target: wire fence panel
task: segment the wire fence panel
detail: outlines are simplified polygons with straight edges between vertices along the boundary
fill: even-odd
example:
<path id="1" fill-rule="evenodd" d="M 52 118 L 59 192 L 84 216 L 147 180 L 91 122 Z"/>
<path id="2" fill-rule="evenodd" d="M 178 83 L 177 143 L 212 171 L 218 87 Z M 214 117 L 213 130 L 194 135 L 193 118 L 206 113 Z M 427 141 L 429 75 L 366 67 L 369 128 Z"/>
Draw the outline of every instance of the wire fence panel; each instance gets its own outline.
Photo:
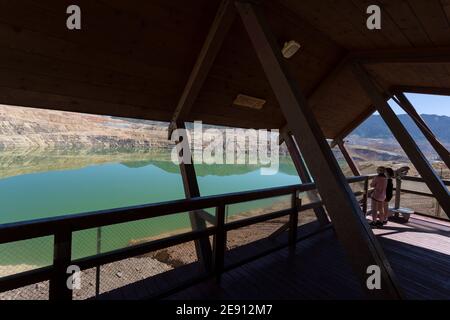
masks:
<path id="1" fill-rule="evenodd" d="M 3 277 L 51 265 L 53 262 L 53 236 L 49 236 L 45 237 L 42 237 L 18 241 L 8 243 L 0 244 L 0 279 Z"/>
<path id="2" fill-rule="evenodd" d="M 123 223 L 107 226 L 79 231 L 73 233 L 73 253 L 72 258 L 77 259 L 128 247 L 179 234 L 192 231 L 188 213 L 180 213 L 171 215 Z"/>
<path id="3" fill-rule="evenodd" d="M 42 237 L 0 244 L 0 279 L 5 277 L 40 268 L 52 265 L 53 261 L 53 236 Z M 0 293 L 0 300 L 44 300 L 48 299 L 48 282 L 43 282 L 26 286 L 13 290 Z"/>
<path id="4" fill-rule="evenodd" d="M 440 206 L 438 200 L 431 195 L 432 193 L 428 187 L 424 182 L 420 182 L 403 180 L 402 183 L 402 190 L 406 190 L 415 192 L 419 192 L 429 194 L 432 196 L 425 196 L 403 192 L 401 194 L 401 207 L 412 209 L 414 212 L 432 217 L 435 217 L 443 219 L 449 220 L 448 216 L 445 213 Z"/>
<path id="5" fill-rule="evenodd" d="M 225 220 L 226 223 L 266 214 L 287 209 L 288 209 L 292 206 L 291 199 L 291 195 L 282 196 L 269 198 L 261 200 L 251 201 L 234 204 L 226 206 L 226 213 Z"/>
<path id="6" fill-rule="evenodd" d="M 183 274 L 188 278 L 184 279 L 177 277 L 164 277 L 164 280 L 158 280 L 158 277 L 166 273 L 192 264 L 197 261 L 194 241 L 190 241 L 182 244 L 151 252 L 137 257 L 129 258 L 100 266 L 99 283 L 99 291 L 101 299 L 143 299 L 163 293 L 167 290 L 172 289 L 180 285 L 184 281 L 199 275 L 194 273 Z M 94 272 L 92 272 L 90 279 L 92 279 Z"/>
<path id="7" fill-rule="evenodd" d="M 313 209 L 309 210 L 303 211 L 299 213 L 298 221 L 298 225 L 299 227 L 310 223 L 313 222 L 317 221 L 317 218 Z"/>
<path id="8" fill-rule="evenodd" d="M 285 225 L 289 222 L 289 217 L 288 216 L 279 218 L 259 223 L 245 227 L 233 230 L 227 231 L 226 244 L 226 250 L 232 250 L 263 239 L 268 239 L 275 244 L 273 245 L 280 244 L 279 240 L 281 235 L 273 236 L 275 232 Z M 248 257 L 242 256 L 243 259 Z"/>
<path id="9" fill-rule="evenodd" d="M 197 257 L 194 242 L 189 242 L 110 263 L 82 271 L 81 277 L 82 287 L 78 290 L 74 290 L 74 299 L 85 299 L 94 298 L 99 295 L 112 292 L 131 284 L 139 282 L 165 272 L 197 261 Z M 181 213 L 172 215 L 119 224 L 80 231 L 73 233 L 73 259 L 84 258 L 98 254 L 142 244 L 192 231 L 188 213 Z M 210 208 L 205 210 L 214 219 L 215 208 Z M 212 223 L 206 223 L 206 227 L 210 227 Z"/>
<path id="10" fill-rule="evenodd" d="M 2 292 L 0 294 L 0 300 L 49 300 L 49 281 L 45 281 L 30 285 L 17 288 L 13 290 Z"/>

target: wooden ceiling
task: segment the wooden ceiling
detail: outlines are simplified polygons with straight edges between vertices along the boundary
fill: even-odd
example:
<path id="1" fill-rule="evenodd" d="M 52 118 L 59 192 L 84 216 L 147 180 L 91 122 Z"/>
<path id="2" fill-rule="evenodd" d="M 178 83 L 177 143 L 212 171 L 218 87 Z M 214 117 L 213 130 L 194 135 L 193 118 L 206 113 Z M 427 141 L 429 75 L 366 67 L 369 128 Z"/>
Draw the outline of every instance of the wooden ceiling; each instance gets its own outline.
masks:
<path id="1" fill-rule="evenodd" d="M 194 0 L 190 1 L 140 0 L 0 0 L 0 103 L 5 104 L 157 120 L 170 121 L 220 4 L 220 0 Z M 281 47 L 285 41 L 295 40 L 303 46 L 294 57 L 286 61 L 291 73 L 308 99 L 323 131 L 327 138 L 336 138 L 348 133 L 373 111 L 368 98 L 351 72 L 352 59 L 360 59 L 388 95 L 394 87 L 438 88 L 444 90 L 450 89 L 450 0 L 352 0 L 344 1 L 322 0 L 277 0 L 262 3 L 270 26 Z M 241 21 L 236 17 L 186 120 L 199 120 L 211 124 L 255 128 L 283 128 L 285 121 Z M 66 7 L 72 4 L 80 5 L 82 12 L 82 30 L 70 32 L 66 27 Z M 377 3 L 382 9 L 382 30 L 371 31 L 366 28 L 366 7 Z M 239 93 L 267 100 L 265 106 L 260 110 L 232 105 Z"/>

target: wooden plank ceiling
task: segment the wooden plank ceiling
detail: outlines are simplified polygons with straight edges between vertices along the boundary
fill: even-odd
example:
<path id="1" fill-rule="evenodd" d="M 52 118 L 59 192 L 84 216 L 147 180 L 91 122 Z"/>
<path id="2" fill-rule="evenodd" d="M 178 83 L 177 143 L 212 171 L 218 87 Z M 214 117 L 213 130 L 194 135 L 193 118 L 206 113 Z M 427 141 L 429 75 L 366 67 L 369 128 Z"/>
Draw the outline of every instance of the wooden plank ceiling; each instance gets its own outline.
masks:
<path id="1" fill-rule="evenodd" d="M 7 104 L 157 120 L 170 121 L 190 73 L 220 4 L 220 0 L 191 0 L 188 5 L 182 0 L 163 1 L 117 0 L 19 0 L 0 0 L 0 103 Z M 346 1 L 320 0 L 279 0 L 263 2 L 265 14 L 281 47 L 285 41 L 295 40 L 302 45 L 300 52 L 286 62 L 292 74 L 307 97 L 327 138 L 336 138 L 354 127 L 373 111 L 366 96 L 353 76 L 345 58 L 359 51 L 375 53 L 384 49 L 409 50 L 443 48 L 450 47 L 450 0 L 352 0 Z M 240 20 L 236 19 L 231 28 L 187 120 L 200 120 L 211 124 L 255 128 L 282 128 L 285 122 L 276 100 Z M 390 62 L 367 62 L 367 67 L 386 92 L 395 86 L 410 86 L 450 88 L 450 65 L 444 63 Z M 76 3 L 82 8 L 82 31 L 70 31 L 66 29 L 66 7 Z M 369 31 L 366 27 L 366 7 L 371 4 L 378 4 L 382 9 L 382 31 Z M 235 106 L 233 102 L 239 93 L 267 100 L 261 110 Z"/>

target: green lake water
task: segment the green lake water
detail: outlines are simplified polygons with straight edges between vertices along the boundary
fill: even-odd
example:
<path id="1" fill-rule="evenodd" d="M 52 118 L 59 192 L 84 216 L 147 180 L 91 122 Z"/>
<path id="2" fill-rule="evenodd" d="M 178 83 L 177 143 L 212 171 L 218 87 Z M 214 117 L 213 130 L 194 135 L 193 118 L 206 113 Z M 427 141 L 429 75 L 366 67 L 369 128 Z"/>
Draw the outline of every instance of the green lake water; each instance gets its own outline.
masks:
<path id="1" fill-rule="evenodd" d="M 168 151 L 160 150 L 150 152 L 143 150 L 114 151 L 73 149 L 74 150 L 33 150 L 0 152 L 0 224 L 50 217 L 180 199 L 185 198 L 178 166 L 172 163 Z M 269 176 L 261 175 L 258 165 L 196 165 L 198 180 L 202 196 L 266 188 L 301 183 L 289 158 L 281 158 L 279 173 Z M 101 227 L 101 253 L 129 245 L 131 241 L 148 238 L 190 227 L 187 213 L 180 214 L 117 225 Z M 0 245 L 0 266 L 24 265 L 43 266 L 51 264 L 52 256 L 53 236 Z M 96 254 L 98 249 L 97 244 L 98 229 L 73 233 L 73 259 Z M 277 198 L 231 206 L 226 210 L 229 216 L 252 209 L 268 206 L 281 199 Z"/>

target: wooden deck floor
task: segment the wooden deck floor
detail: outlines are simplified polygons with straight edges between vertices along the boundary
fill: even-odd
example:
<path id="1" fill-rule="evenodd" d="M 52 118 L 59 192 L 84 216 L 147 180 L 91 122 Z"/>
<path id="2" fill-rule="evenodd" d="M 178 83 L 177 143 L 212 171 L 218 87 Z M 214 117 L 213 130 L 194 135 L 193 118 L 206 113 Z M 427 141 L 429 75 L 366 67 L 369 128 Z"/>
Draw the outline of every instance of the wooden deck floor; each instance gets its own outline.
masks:
<path id="1" fill-rule="evenodd" d="M 362 291 L 352 272 L 341 247 L 337 241 L 333 230 L 330 229 L 298 243 L 295 252 L 283 249 L 225 273 L 220 284 L 212 280 L 207 280 L 165 297 L 167 299 L 205 300 L 212 299 L 283 299 L 287 300 L 304 299 L 363 299 Z M 415 217 L 407 224 L 391 223 L 383 229 L 375 231 L 408 299 L 450 299 L 450 223 Z M 145 298 L 150 296 L 137 288 L 154 288 L 157 283 L 165 285 L 176 282 L 197 267 L 192 265 L 162 275 L 158 279 L 146 280 L 137 285 L 132 285 L 102 296 L 101 298 L 134 298 L 128 294 L 133 291 L 135 297 Z M 261 241 L 231 252 L 227 258 L 229 263 L 249 253 L 267 248 L 269 241 Z"/>

